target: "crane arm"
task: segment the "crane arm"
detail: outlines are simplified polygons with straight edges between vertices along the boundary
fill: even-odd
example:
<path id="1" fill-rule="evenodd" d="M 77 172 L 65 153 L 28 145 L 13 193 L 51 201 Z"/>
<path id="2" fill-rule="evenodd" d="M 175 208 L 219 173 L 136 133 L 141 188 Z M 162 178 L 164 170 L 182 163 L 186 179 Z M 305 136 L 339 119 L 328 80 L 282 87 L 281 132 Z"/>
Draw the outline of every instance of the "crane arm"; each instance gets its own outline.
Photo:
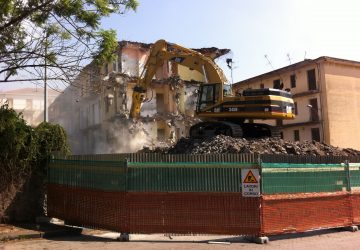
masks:
<path id="1" fill-rule="evenodd" d="M 130 118 L 137 118 L 140 116 L 141 106 L 146 98 L 146 93 L 155 74 L 157 69 L 163 65 L 165 61 L 171 61 L 197 71 L 204 75 L 206 83 L 222 83 L 221 86 L 227 81 L 225 76 L 220 68 L 215 63 L 212 59 L 198 52 L 181 46 L 176 44 L 166 42 L 165 40 L 158 40 L 152 47 L 148 58 L 137 83 L 133 90 L 132 103 L 130 113 Z"/>

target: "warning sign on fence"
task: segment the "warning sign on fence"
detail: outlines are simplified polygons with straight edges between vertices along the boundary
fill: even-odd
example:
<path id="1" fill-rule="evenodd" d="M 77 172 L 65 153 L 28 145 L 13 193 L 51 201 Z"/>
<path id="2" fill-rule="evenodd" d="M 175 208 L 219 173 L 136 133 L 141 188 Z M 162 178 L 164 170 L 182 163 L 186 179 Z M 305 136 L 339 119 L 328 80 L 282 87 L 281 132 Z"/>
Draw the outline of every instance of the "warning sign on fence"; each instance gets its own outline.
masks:
<path id="1" fill-rule="evenodd" d="M 242 195 L 245 197 L 259 197 L 260 195 L 260 177 L 259 170 L 257 169 L 243 169 L 241 170 L 242 182 Z"/>

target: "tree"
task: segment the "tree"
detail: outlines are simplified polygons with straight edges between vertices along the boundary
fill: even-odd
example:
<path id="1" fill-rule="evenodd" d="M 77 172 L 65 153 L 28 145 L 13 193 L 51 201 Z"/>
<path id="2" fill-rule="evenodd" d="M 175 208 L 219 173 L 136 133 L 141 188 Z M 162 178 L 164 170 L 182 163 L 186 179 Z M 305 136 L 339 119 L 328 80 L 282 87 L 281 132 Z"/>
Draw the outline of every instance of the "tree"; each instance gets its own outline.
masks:
<path id="1" fill-rule="evenodd" d="M 115 30 L 101 30 L 100 25 L 101 18 L 114 14 L 123 14 L 129 10 L 135 10 L 138 5 L 137 0 L 18 0 L 3 0 L 0 4 L 0 82 L 23 81 L 36 81 L 44 79 L 45 69 L 47 69 L 46 77 L 55 84 L 64 83 L 71 83 L 76 75 L 80 72 L 84 65 L 93 60 L 99 64 L 113 59 L 114 53 L 118 45 Z"/>
<path id="2" fill-rule="evenodd" d="M 61 126 L 44 122 L 34 128 L 27 124 L 21 115 L 6 105 L 0 105 L 0 146 L 0 221 L 6 219 L 10 221 L 15 221 L 28 220 L 33 221 L 37 215 L 43 215 L 44 203 L 46 189 L 45 188 L 47 172 L 47 162 L 53 153 L 59 153 L 63 155 L 70 153 L 67 141 L 66 132 Z"/>

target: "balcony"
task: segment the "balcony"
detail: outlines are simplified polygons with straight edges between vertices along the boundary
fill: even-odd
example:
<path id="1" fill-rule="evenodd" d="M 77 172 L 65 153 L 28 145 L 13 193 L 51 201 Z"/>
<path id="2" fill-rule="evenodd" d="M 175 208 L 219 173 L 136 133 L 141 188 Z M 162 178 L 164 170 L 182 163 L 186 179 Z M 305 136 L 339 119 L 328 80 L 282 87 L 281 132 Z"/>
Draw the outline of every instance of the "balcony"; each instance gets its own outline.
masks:
<path id="1" fill-rule="evenodd" d="M 320 93 L 320 91 L 318 90 L 310 90 L 306 91 L 294 94 L 291 96 L 294 98 L 300 97 L 307 96 Z"/>

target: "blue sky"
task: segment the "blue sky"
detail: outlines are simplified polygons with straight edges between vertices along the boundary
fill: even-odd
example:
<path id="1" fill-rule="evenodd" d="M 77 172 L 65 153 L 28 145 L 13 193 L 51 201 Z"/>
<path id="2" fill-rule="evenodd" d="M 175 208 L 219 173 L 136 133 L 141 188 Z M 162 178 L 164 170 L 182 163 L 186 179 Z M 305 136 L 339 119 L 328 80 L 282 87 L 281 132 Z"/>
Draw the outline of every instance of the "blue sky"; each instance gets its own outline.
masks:
<path id="1" fill-rule="evenodd" d="M 162 38 L 172 42 L 192 48 L 213 46 L 221 48 L 228 48 L 232 50 L 231 56 L 235 62 L 234 77 L 234 82 L 273 70 L 263 55 L 267 55 L 275 69 L 289 64 L 288 53 L 292 63 L 300 61 L 305 58 L 316 58 L 320 56 L 331 56 L 360 61 L 360 1 L 342 0 L 344 1 L 324 0 L 228 0 L 222 1 L 210 0 L 140 0 L 140 5 L 136 13 L 128 13 L 123 16 L 113 16 L 103 20 L 103 27 L 117 30 L 119 40 L 123 39 L 144 42 L 153 42 Z M 218 62 L 229 77 L 231 75 L 222 59 Z"/>
<path id="2" fill-rule="evenodd" d="M 117 31 L 119 40 L 123 39 L 148 43 L 154 42 L 159 39 L 164 39 L 190 48 L 209 47 L 229 48 L 233 52 L 229 55 L 234 61 L 234 82 L 273 70 L 263 55 L 267 55 L 275 69 L 289 64 L 288 53 L 292 63 L 300 61 L 306 57 L 311 59 L 321 56 L 330 56 L 360 61 L 360 1 L 352 0 L 242 0 L 139 0 L 140 4 L 137 12 L 129 12 L 121 16 L 115 15 L 102 19 L 102 27 L 106 29 L 112 28 Z M 218 61 L 218 62 L 230 80 L 230 72 L 225 63 L 226 57 Z M 0 86 L 0 90 L 4 87 Z"/>

